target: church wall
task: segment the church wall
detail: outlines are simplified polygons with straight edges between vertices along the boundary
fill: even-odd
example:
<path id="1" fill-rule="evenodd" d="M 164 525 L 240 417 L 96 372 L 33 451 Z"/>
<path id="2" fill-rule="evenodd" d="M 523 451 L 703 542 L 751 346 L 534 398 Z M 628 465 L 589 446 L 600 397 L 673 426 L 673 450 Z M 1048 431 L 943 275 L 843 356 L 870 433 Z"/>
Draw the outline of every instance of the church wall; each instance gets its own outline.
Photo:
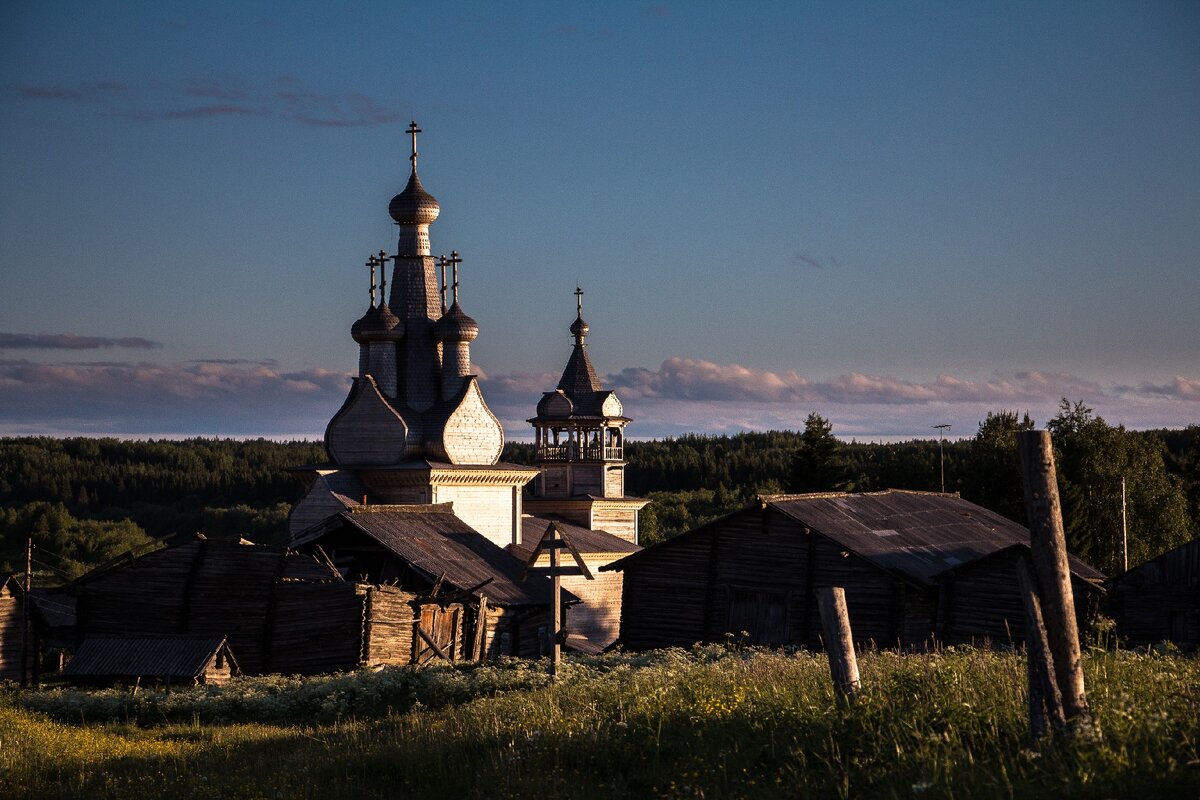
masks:
<path id="1" fill-rule="evenodd" d="M 571 492 L 575 495 L 587 495 L 602 496 L 604 492 L 604 468 L 602 464 L 590 465 L 577 465 L 572 466 L 572 483 Z"/>
<path id="2" fill-rule="evenodd" d="M 618 637 L 620 625 L 621 595 L 623 586 L 623 575 L 619 572 L 600 572 L 599 568 L 613 560 L 604 558 L 584 558 L 594 577 L 594 581 L 582 576 L 569 576 L 562 579 L 562 587 L 581 599 L 581 604 L 569 607 L 567 611 L 566 626 L 571 632 L 581 634 L 597 645 L 608 646 Z"/>
<path id="3" fill-rule="evenodd" d="M 598 503 L 592 507 L 590 528 L 594 530 L 602 530 L 636 544 L 637 534 L 637 510 L 618 508 L 606 508 Z"/>
<path id="4" fill-rule="evenodd" d="M 510 485 L 492 486 L 464 486 L 443 485 L 435 487 L 433 502 L 438 503 L 452 502 L 454 514 L 491 541 L 502 547 L 514 542 L 513 490 Z"/>
<path id="5" fill-rule="evenodd" d="M 610 466 L 605 468 L 604 477 L 604 491 L 601 493 L 606 497 L 624 497 L 624 471 L 623 467 L 616 467 Z"/>

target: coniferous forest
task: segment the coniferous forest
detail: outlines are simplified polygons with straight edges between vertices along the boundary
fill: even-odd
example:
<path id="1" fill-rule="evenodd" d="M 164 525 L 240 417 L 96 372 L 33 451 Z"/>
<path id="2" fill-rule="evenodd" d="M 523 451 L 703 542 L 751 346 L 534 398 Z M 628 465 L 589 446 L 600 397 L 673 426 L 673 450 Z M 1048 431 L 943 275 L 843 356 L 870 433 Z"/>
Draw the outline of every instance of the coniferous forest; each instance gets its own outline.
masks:
<path id="1" fill-rule="evenodd" d="M 180 441 L 127 441 L 112 439 L 0 438 L 0 575 L 22 567 L 26 538 L 34 537 L 36 566 L 41 585 L 68 579 L 133 548 L 154 547 L 156 541 L 201 532 L 210 537 L 238 537 L 275 544 L 283 540 L 288 509 L 301 495 L 302 485 L 286 468 L 326 461 L 320 443 L 192 439 Z M 759 494 L 840 490 L 869 491 L 890 488 L 937 491 L 944 488 L 1019 522 L 1025 521 L 1014 434 L 1036 424 L 1026 416 L 1008 411 L 988 414 L 972 438 L 953 441 L 920 440 L 891 444 L 842 442 L 822 417 L 812 413 L 803 430 L 627 442 L 627 494 L 652 498 L 641 517 L 642 544 L 650 545 L 739 508 Z M 1054 438 L 1068 540 L 1071 550 L 1109 575 L 1121 572 L 1121 482 L 1124 477 L 1131 567 L 1195 537 L 1200 530 L 1200 425 L 1179 430 L 1129 431 L 1109 424 L 1082 404 L 1064 401 L 1059 413 L 1045 424 Z M 513 442 L 504 452 L 505 461 L 532 463 L 533 445 Z"/>

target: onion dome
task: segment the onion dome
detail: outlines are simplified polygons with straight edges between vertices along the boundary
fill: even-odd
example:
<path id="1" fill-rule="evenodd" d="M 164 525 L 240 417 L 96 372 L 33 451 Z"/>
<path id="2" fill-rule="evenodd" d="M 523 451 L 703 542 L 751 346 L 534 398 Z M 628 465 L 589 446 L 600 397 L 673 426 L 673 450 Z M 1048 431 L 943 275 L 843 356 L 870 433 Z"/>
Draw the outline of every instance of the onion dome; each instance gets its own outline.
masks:
<path id="1" fill-rule="evenodd" d="M 441 209 L 435 198 L 424 189 L 414 169 L 404 190 L 393 198 L 389 205 L 389 214 L 397 224 L 429 224 L 437 218 Z"/>
<path id="2" fill-rule="evenodd" d="M 351 326 L 351 335 L 355 341 L 361 344 L 372 341 L 396 341 L 403 337 L 403 328 L 399 319 L 386 305 L 371 308 Z"/>
<path id="3" fill-rule="evenodd" d="M 586 337 L 590 329 L 588 325 L 581 317 L 577 317 L 570 327 L 570 333 L 577 338 Z"/>
<path id="4" fill-rule="evenodd" d="M 437 340 L 445 342 L 470 342 L 477 338 L 479 331 L 478 324 L 462 310 L 458 303 L 454 302 L 450 309 L 434 324 L 433 333 Z"/>

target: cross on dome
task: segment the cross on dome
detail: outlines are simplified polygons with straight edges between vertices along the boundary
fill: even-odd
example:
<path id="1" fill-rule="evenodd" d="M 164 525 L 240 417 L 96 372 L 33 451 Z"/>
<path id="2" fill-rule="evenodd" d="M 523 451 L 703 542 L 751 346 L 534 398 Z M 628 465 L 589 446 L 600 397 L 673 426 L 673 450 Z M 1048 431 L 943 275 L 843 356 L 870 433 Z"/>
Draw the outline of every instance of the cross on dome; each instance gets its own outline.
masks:
<path id="1" fill-rule="evenodd" d="M 417 147 L 417 135 L 423 131 L 417 125 L 414 119 L 407 130 L 411 137 L 411 153 L 410 160 L 415 171 L 418 154 Z"/>

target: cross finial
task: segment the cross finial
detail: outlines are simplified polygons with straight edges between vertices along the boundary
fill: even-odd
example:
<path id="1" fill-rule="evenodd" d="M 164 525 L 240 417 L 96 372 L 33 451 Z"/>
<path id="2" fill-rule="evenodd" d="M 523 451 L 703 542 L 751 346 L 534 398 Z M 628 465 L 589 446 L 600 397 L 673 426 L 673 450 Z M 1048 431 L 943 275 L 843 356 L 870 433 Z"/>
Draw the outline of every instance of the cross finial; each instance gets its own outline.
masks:
<path id="1" fill-rule="evenodd" d="M 380 250 L 377 258 L 380 269 L 380 305 L 386 305 L 387 301 L 386 290 L 386 265 L 389 259 L 388 255 L 385 250 Z"/>
<path id="2" fill-rule="evenodd" d="M 441 276 L 440 296 L 441 302 L 441 312 L 444 316 L 446 312 L 446 292 L 447 288 L 446 283 L 446 267 L 449 261 L 444 254 L 439 256 L 438 263 L 440 268 Z"/>
<path id="3" fill-rule="evenodd" d="M 370 304 L 371 308 L 375 308 L 376 304 L 376 267 L 378 263 L 375 255 L 371 254 L 365 264 L 370 267 L 371 274 L 370 287 Z"/>
<path id="4" fill-rule="evenodd" d="M 584 293 L 582 289 L 578 285 L 574 293 L 577 299 L 577 317 L 580 318 L 582 317 L 582 297 Z"/>
<path id="5" fill-rule="evenodd" d="M 453 303 L 457 303 L 458 299 L 459 278 L 458 277 L 458 265 L 463 262 L 456 250 L 451 253 L 449 261 L 452 267 L 452 297 Z"/>
<path id="6" fill-rule="evenodd" d="M 418 154 L 417 147 L 417 134 L 422 132 L 415 121 L 416 120 L 412 120 L 407 131 L 411 136 L 411 153 L 410 160 L 415 173 Z"/>

